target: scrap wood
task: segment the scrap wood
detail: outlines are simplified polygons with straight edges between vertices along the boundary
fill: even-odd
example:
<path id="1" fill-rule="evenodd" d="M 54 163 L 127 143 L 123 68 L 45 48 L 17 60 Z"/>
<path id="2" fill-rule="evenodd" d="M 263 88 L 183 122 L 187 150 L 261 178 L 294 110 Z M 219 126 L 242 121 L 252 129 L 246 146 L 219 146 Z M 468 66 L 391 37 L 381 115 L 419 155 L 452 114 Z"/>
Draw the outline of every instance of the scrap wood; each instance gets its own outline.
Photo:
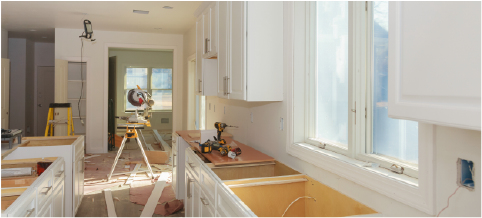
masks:
<path id="1" fill-rule="evenodd" d="M 93 157 L 97 157 L 102 155 L 89 155 L 91 156 L 84 157 L 84 160 L 92 158 Z"/>
<path id="2" fill-rule="evenodd" d="M 154 151 L 154 148 L 150 145 L 152 144 L 146 144 L 147 150 L 152 151 Z"/>
<path id="3" fill-rule="evenodd" d="M 111 191 L 110 189 L 105 189 L 104 191 L 106 203 L 107 207 L 108 217 L 117 217 L 115 210 L 114 204 Z"/>
<path id="4" fill-rule="evenodd" d="M 164 216 L 168 216 L 180 210 L 184 207 L 183 202 L 182 200 L 176 200 L 178 199 L 171 201 L 163 205 L 160 205 L 156 206 L 154 213 L 157 214 Z"/>
<path id="5" fill-rule="evenodd" d="M 130 175 L 125 184 L 129 184 L 132 183 L 132 182 L 136 175 L 141 165 L 142 164 L 136 164 L 136 165 L 133 172 Z"/>
<path id="6" fill-rule="evenodd" d="M 152 217 L 156 208 L 157 203 L 159 199 L 160 198 L 164 188 L 166 185 L 166 181 L 161 180 L 156 182 L 154 189 L 149 197 L 149 198 L 140 216 L 141 217 Z"/>

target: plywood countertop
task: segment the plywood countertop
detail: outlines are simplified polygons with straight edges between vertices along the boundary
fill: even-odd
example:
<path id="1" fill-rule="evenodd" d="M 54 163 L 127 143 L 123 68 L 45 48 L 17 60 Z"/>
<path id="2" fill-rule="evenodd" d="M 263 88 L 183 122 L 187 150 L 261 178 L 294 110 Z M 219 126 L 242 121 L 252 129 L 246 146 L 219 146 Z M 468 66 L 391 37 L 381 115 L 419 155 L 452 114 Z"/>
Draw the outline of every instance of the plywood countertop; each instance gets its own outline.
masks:
<path id="1" fill-rule="evenodd" d="M 231 145 L 234 140 L 237 146 L 242 150 L 242 154 L 238 156 L 234 159 L 232 159 L 226 156 L 222 156 L 218 151 L 213 151 L 209 154 L 201 154 L 205 157 L 210 161 L 216 166 L 226 165 L 243 164 L 255 163 L 264 162 L 275 161 L 275 159 L 251 147 L 237 141 L 236 141 L 229 137 L 222 136 L 221 138 L 225 139 L 227 143 Z M 188 135 L 195 133 L 200 133 L 200 130 L 186 130 L 184 131 L 176 131 L 176 133 L 180 135 L 184 140 L 190 144 L 190 146 L 200 152 L 199 144 L 192 141 L 201 139 L 199 138 L 192 138 Z"/>

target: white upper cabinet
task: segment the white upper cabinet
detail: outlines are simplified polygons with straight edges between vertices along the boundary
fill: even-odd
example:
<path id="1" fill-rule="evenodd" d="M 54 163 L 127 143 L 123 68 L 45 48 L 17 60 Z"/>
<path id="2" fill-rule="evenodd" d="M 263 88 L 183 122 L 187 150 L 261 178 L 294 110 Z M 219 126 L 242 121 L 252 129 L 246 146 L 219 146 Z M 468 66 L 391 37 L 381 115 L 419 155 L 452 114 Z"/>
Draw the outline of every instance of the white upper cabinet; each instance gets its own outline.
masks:
<path id="1" fill-rule="evenodd" d="M 216 9 L 218 4 L 216 2 L 212 3 L 206 8 L 202 14 L 203 20 L 203 27 L 204 31 L 202 36 L 203 42 L 203 46 L 202 57 L 205 58 L 212 58 L 217 56 L 217 51 L 218 53 L 217 46 L 217 17 L 216 13 L 217 11 Z"/>
<path id="2" fill-rule="evenodd" d="M 218 12 L 219 18 L 218 28 L 219 32 L 218 43 L 219 47 L 218 62 L 218 80 L 217 95 L 222 98 L 252 101 L 283 101 L 283 2 L 235 2 L 219 2 Z"/>
<path id="3" fill-rule="evenodd" d="M 197 95 L 210 96 L 217 96 L 217 59 L 203 59 L 204 53 L 207 49 L 206 44 L 204 44 L 206 38 L 205 29 L 206 19 L 206 14 L 202 14 L 196 21 L 196 69 L 195 88 L 195 92 Z M 207 22 L 208 26 L 211 22 Z"/>
<path id="4" fill-rule="evenodd" d="M 388 115 L 393 118 L 410 120 L 468 129 L 481 130 L 481 2 L 390 2 L 389 9 L 389 82 Z"/>

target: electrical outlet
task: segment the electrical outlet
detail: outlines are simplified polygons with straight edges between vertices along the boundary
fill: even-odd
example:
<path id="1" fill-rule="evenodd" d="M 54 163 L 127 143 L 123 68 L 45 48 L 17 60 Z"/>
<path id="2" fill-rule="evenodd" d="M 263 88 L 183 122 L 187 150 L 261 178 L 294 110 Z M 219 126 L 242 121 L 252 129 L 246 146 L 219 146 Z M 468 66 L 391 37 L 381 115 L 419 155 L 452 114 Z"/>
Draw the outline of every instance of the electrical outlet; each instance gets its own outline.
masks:
<path id="1" fill-rule="evenodd" d="M 457 162 L 457 167 L 459 172 L 456 174 L 458 175 L 457 184 L 458 186 L 466 188 L 470 190 L 474 190 L 475 186 L 475 183 L 473 179 L 474 173 L 474 165 L 473 161 L 463 159 L 459 158 Z"/>
<path id="2" fill-rule="evenodd" d="M 250 119 L 251 117 L 251 123 L 253 123 L 254 122 L 253 117 L 253 113 L 251 111 L 250 117 L 251 115 Z"/>

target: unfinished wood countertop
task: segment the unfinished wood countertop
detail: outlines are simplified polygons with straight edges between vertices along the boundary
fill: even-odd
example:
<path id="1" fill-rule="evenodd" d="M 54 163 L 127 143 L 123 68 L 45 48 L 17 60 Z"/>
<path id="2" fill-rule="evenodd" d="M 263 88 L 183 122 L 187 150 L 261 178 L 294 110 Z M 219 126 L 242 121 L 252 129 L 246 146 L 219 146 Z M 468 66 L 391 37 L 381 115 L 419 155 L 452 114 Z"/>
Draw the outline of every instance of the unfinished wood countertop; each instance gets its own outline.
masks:
<path id="1" fill-rule="evenodd" d="M 222 156 L 218 151 L 213 151 L 209 154 L 201 154 L 208 159 L 212 163 L 216 166 L 226 165 L 243 164 L 255 163 L 264 162 L 275 161 L 275 159 L 253 148 L 235 140 L 229 137 L 220 137 L 226 140 L 227 144 L 231 144 L 234 141 L 238 147 L 242 150 L 242 154 L 238 156 L 234 159 L 232 159 L 226 156 Z M 190 138 L 189 134 L 193 135 L 195 133 L 200 133 L 200 130 L 187 130 L 183 131 L 176 131 L 176 133 L 180 135 L 185 141 L 189 143 L 191 147 L 195 149 L 201 153 L 198 143 L 192 142 L 190 141 L 199 140 L 201 138 Z"/>

